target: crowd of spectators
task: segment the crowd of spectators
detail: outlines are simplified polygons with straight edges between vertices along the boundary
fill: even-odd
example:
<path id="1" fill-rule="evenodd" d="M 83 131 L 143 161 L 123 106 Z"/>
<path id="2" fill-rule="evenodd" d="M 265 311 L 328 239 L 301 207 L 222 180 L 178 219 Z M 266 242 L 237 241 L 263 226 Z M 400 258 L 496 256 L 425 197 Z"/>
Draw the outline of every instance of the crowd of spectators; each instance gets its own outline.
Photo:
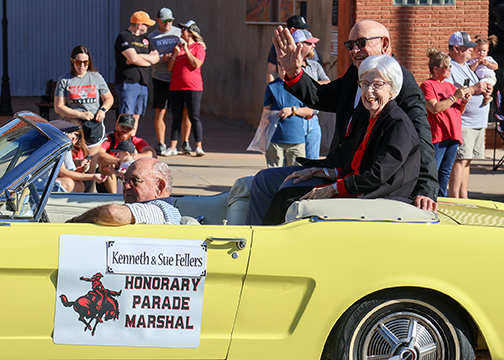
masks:
<path id="1" fill-rule="evenodd" d="M 120 114 L 114 132 L 106 134 L 103 121 L 114 100 L 105 80 L 94 67 L 89 49 L 81 45 L 71 51 L 70 72 L 59 79 L 55 96 L 55 109 L 63 120 L 74 121 L 80 130 L 68 134 L 74 143 L 74 167 L 64 167 L 60 175 L 61 186 L 70 191 L 94 191 L 95 183 L 103 185 L 104 191 L 117 193 L 121 178 L 129 165 L 137 158 L 178 155 L 178 140 L 182 136 L 181 153 L 191 153 L 192 149 L 188 141 L 191 128 L 195 139 L 195 156 L 205 156 L 202 144 L 203 130 L 200 117 L 201 98 L 203 91 L 201 68 L 205 60 L 206 48 L 200 29 L 193 20 L 173 26 L 174 18 L 171 9 L 161 8 L 154 22 L 145 11 L 137 11 L 131 17 L 129 27 L 118 35 L 115 45 L 116 70 L 115 78 Z M 269 208 L 277 202 L 282 205 L 295 198 L 331 197 L 342 192 L 336 185 L 346 178 L 342 169 L 349 167 L 349 174 L 362 171 L 352 166 L 363 140 L 371 130 L 368 102 L 378 94 L 382 82 L 388 87 L 391 82 L 384 73 L 378 74 L 379 82 L 359 80 L 358 69 L 367 58 L 382 54 L 393 58 L 390 35 L 384 25 L 368 20 L 359 22 L 353 27 L 345 44 L 353 63 L 343 77 L 331 82 L 324 72 L 315 49 L 318 39 L 307 30 L 309 26 L 303 17 L 295 15 L 287 20 L 288 28 L 278 27 L 268 59 L 268 81 L 263 108 L 277 118 L 276 127 L 265 154 L 268 168 L 284 168 L 262 172 L 255 177 L 252 193 L 261 203 L 258 209 L 251 209 L 249 222 L 254 223 L 263 221 Z M 448 53 L 428 48 L 430 78 L 424 81 L 420 88 L 409 71 L 402 66 L 402 86 L 383 105 L 391 101 L 405 111 L 415 128 L 419 143 L 418 179 L 408 198 L 419 208 L 436 211 L 437 196 L 449 196 L 466 198 L 471 159 L 484 156 L 484 132 L 488 119 L 488 106 L 496 79 L 495 72 L 499 65 L 488 54 L 489 46 L 496 43 L 495 37 L 471 39 L 469 33 L 457 31 L 448 38 Z M 135 135 L 146 108 L 151 71 L 156 115 L 154 122 L 158 143 L 154 148 Z M 317 116 L 319 110 L 337 113 L 336 132 L 326 159 L 319 159 L 321 134 Z M 170 106 L 173 118 L 169 146 L 165 140 L 165 114 Z M 378 187 L 394 183 L 391 177 L 376 179 Z M 331 191 L 314 190 L 313 185 L 327 185 L 334 184 Z M 265 195 L 260 190 L 265 184 L 272 193 Z M 148 28 L 157 24 L 157 28 L 147 36 Z M 358 191 L 356 196 L 366 196 L 366 191 Z M 370 87 L 373 97 L 365 96 Z M 93 175 L 89 179 L 81 174 Z M 393 195 L 393 190 L 383 196 Z"/>
<path id="2" fill-rule="evenodd" d="M 174 16 L 169 8 L 160 8 L 156 22 L 145 11 L 137 11 L 131 15 L 129 27 L 118 35 L 115 44 L 115 84 L 120 115 L 117 119 L 114 131 L 107 134 L 104 122 L 106 114 L 114 104 L 114 98 L 103 76 L 94 68 L 90 50 L 81 44 L 72 50 L 70 60 L 70 71 L 59 79 L 56 88 L 54 104 L 56 113 L 60 115 L 60 120 L 66 123 L 65 128 L 73 123 L 75 130 L 67 133 L 74 145 L 73 160 L 65 161 L 59 176 L 60 187 L 63 191 L 90 192 L 98 191 L 113 193 L 121 191 L 121 180 L 129 165 L 138 158 L 177 155 L 177 141 L 182 132 L 182 153 L 191 155 L 192 149 L 189 143 L 191 126 L 196 143 L 195 156 L 205 156 L 202 146 L 203 130 L 200 117 L 201 98 L 203 91 L 201 68 L 205 60 L 206 48 L 199 28 L 193 20 L 173 26 Z M 144 140 L 135 136 L 148 102 L 148 88 L 151 81 L 151 68 L 156 115 L 154 121 L 158 144 L 153 148 Z M 165 113 L 171 105 L 173 117 L 170 147 L 165 145 Z M 158 28 L 147 37 L 148 28 L 157 24 Z"/>

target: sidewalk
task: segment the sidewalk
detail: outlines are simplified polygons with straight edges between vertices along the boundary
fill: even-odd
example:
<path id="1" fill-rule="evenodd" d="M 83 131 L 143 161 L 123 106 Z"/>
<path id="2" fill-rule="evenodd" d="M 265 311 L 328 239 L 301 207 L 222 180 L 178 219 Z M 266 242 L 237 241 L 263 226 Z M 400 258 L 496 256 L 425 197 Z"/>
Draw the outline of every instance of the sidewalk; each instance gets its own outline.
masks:
<path id="1" fill-rule="evenodd" d="M 180 155 L 169 157 L 158 157 L 169 165 L 172 171 L 174 194 L 201 195 L 213 195 L 229 190 L 236 179 L 245 176 L 252 176 L 267 165 L 262 154 L 244 151 L 256 132 L 250 127 L 245 125 L 239 126 L 233 125 L 207 118 L 203 118 L 203 147 L 206 153 L 205 157 L 200 157 L 185 155 Z M 155 111 L 149 107 L 145 116 L 141 117 L 139 127 L 138 136 L 145 139 L 153 148 L 157 143 L 153 122 Z M 27 110 L 38 113 L 38 107 L 34 104 L 40 101 L 40 97 L 12 97 L 12 108 L 14 113 L 23 110 Z M 115 122 L 115 111 L 108 112 L 105 121 L 107 131 L 113 131 Z M 169 139 L 171 126 L 171 114 L 168 110 L 167 121 L 167 139 Z M 56 113 L 51 109 L 50 114 L 50 120 L 58 119 Z M 191 136 L 191 147 L 195 149 L 193 137 Z"/>
<path id="2" fill-rule="evenodd" d="M 174 194 L 203 195 L 213 195 L 230 189 L 236 179 L 240 177 L 253 175 L 267 166 L 263 154 L 244 151 L 254 136 L 254 130 L 247 126 L 233 125 L 207 118 L 203 118 L 203 147 L 206 153 L 204 157 L 181 155 L 159 158 L 170 165 L 173 175 Z M 492 200 L 504 202 L 504 165 L 496 171 L 492 171 L 492 163 L 493 149 L 488 149 L 486 153 L 486 159 L 474 160 L 471 169 L 471 175 L 469 185 L 469 198 Z M 154 147 L 157 143 L 153 125 L 154 109 L 149 108 L 145 116 L 141 118 L 138 134 Z M 40 97 L 14 97 L 12 101 L 13 112 L 24 110 L 39 112 L 35 104 L 39 101 Z M 115 112 L 107 113 L 106 126 L 108 131 L 114 130 Z M 171 126 L 171 113 L 167 117 L 167 137 L 169 140 L 169 130 Z M 496 158 L 500 159 L 504 154 L 504 149 L 498 149 Z M 55 112 L 51 111 L 51 120 L 57 118 Z M 194 142 L 191 136 L 191 144 L 194 150 Z"/>

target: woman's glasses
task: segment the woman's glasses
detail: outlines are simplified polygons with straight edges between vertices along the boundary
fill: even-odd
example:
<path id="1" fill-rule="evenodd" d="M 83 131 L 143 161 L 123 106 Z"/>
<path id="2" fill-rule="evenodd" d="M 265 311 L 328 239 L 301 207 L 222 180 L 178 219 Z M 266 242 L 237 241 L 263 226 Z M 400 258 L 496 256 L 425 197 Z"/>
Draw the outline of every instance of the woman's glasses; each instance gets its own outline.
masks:
<path id="1" fill-rule="evenodd" d="M 365 91 L 366 90 L 371 87 L 374 90 L 379 90 L 383 88 L 385 84 L 390 84 L 390 83 L 383 81 L 375 81 L 371 83 L 367 82 L 369 81 L 359 80 L 361 81 L 357 81 L 358 84 L 361 89 Z"/>
<path id="2" fill-rule="evenodd" d="M 87 67 L 89 65 L 90 61 L 91 60 L 79 60 L 73 59 L 73 63 L 77 66 L 79 66 L 79 67 L 83 65 L 83 66 Z"/>
<path id="3" fill-rule="evenodd" d="M 360 48 L 358 49 L 363 49 L 367 44 L 367 40 L 378 39 L 380 39 L 384 37 L 382 36 L 376 36 L 374 37 L 365 37 L 359 38 L 355 40 L 351 40 L 344 42 L 344 45 L 346 49 L 350 51 L 351 50 L 354 48 L 355 44 Z"/>

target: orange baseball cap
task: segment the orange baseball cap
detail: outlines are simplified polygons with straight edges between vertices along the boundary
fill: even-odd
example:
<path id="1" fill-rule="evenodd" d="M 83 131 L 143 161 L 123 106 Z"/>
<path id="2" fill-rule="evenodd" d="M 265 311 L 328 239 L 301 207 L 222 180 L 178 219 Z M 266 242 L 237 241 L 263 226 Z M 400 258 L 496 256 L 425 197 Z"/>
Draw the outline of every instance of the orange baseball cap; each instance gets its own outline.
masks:
<path id="1" fill-rule="evenodd" d="M 151 19 L 148 13 L 147 13 L 143 11 L 137 11 L 131 16 L 130 23 L 135 24 L 145 24 L 149 26 L 152 26 L 156 24 L 156 21 Z"/>

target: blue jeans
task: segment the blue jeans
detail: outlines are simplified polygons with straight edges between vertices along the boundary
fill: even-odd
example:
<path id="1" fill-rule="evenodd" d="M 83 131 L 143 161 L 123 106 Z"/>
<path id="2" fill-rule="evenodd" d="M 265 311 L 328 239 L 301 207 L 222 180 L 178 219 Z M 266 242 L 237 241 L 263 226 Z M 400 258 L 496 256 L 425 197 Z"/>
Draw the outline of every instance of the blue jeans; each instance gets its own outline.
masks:
<path id="1" fill-rule="evenodd" d="M 261 225 L 276 194 L 280 190 L 285 187 L 309 186 L 313 187 L 324 184 L 323 179 L 315 177 L 309 179 L 301 183 L 293 184 L 293 179 L 284 182 L 286 177 L 296 171 L 306 169 L 306 167 L 296 166 L 289 166 L 287 167 L 281 167 L 264 169 L 258 172 L 253 178 L 250 193 L 250 199 L 248 207 L 248 211 L 246 220 L 246 224 L 251 225 Z"/>
<path id="2" fill-rule="evenodd" d="M 434 144 L 435 150 L 435 156 L 437 164 L 438 171 L 439 191 L 439 197 L 447 197 L 447 189 L 452 166 L 456 157 L 458 148 L 458 141 L 449 139 L 444 141 Z"/>
<path id="3" fill-rule="evenodd" d="M 305 155 L 307 159 L 315 160 L 319 160 L 321 141 L 321 128 L 319 124 L 318 116 L 314 116 L 314 117 L 305 121 L 305 149 L 306 155 Z"/>

